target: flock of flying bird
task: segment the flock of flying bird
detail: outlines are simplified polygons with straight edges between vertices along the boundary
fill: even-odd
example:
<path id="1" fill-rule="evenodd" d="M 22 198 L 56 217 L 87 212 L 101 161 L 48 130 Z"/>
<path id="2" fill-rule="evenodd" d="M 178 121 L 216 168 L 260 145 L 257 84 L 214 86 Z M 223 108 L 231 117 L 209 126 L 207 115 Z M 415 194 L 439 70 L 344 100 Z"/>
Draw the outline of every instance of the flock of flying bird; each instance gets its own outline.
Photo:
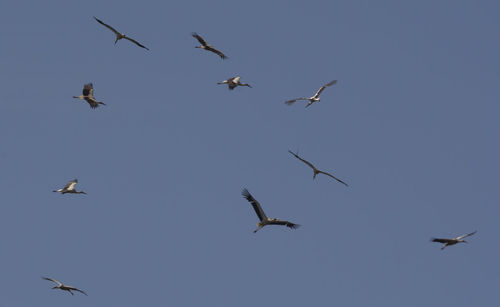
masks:
<path id="1" fill-rule="evenodd" d="M 242 192 L 243 197 L 251 204 L 259 220 L 257 224 L 258 228 L 254 230 L 254 233 L 268 225 L 279 225 L 294 229 L 300 227 L 300 225 L 289 221 L 276 218 L 269 218 L 264 212 L 259 202 L 249 192 L 245 187 Z M 93 94 L 93 83 L 84 84 L 82 95 L 77 96 L 73 96 L 73 98 L 84 100 L 94 109 L 101 105 L 105 105 L 104 103 L 96 100 Z M 319 95 L 328 87 L 337 83 L 336 79 L 320 87 L 314 95 L 310 97 L 300 97 L 285 101 L 285 105 L 291 105 L 300 100 L 308 101 L 305 107 L 309 107 L 314 103 L 320 101 Z M 449 246 L 459 243 L 468 243 L 464 239 L 475 234 L 476 230 L 474 232 L 453 238 L 432 238 L 430 241 L 443 244 L 441 250 Z M 288 152 L 313 170 L 313 181 L 319 173 L 330 177 L 343 185 L 348 186 L 347 183 L 327 172 L 321 171 L 308 161 L 302 158 L 296 153 L 289 150 Z M 225 54 L 209 44 L 206 40 L 196 33 L 191 34 L 201 45 L 194 47 L 209 51 L 224 59 L 228 58 Z M 122 39 L 128 40 L 140 47 L 149 50 L 146 46 L 118 31 L 113 27 L 94 17 L 97 22 L 110 30 L 116 35 L 115 44 Z M 53 282 L 57 284 L 51 289 L 58 289 L 69 292 L 72 296 L 74 291 L 87 295 L 84 291 L 72 286 L 66 285 L 54 279 L 46 277 L 41 278 Z M 77 191 L 75 188 L 79 180 L 75 179 L 70 181 L 62 188 L 52 191 L 64 194 L 68 193 L 73 194 L 87 194 L 83 191 Z M 249 84 L 240 82 L 241 77 L 237 76 L 217 83 L 218 84 L 227 84 L 230 91 L 239 86 L 245 86 L 252 88 Z"/>

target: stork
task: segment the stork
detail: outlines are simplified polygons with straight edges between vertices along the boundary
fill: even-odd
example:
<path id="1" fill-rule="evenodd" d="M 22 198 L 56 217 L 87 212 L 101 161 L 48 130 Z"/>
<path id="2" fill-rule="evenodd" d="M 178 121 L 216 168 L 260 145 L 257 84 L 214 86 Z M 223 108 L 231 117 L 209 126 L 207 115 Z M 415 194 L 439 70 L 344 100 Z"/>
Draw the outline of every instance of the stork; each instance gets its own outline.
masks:
<path id="1" fill-rule="evenodd" d="M 256 200 L 252 196 L 247 189 L 243 189 L 242 194 L 252 205 L 260 221 L 257 224 L 258 228 L 253 232 L 255 233 L 259 230 L 265 226 L 270 225 L 283 225 L 292 229 L 296 229 L 301 226 L 290 222 L 285 220 L 281 220 L 277 218 L 268 218 L 261 207 L 260 203 Z"/>
<path id="2" fill-rule="evenodd" d="M 316 175 L 321 174 L 327 175 L 328 176 L 345 185 L 346 186 L 348 186 L 349 185 L 329 173 L 322 171 L 318 169 L 311 163 L 305 160 L 298 155 L 299 154 L 294 153 L 290 150 L 287 151 L 290 153 L 298 159 L 313 169 L 313 180 L 315 179 Z"/>
<path id="3" fill-rule="evenodd" d="M 109 25 L 103 22 L 94 16 L 94 18 L 97 22 L 111 30 L 111 31 L 115 33 L 116 37 L 115 41 L 115 45 L 120 39 L 126 39 L 134 43 L 138 46 L 147 50 L 149 50 L 149 49 L 135 40 L 129 37 L 124 34 L 119 32 L 115 29 Z"/>
<path id="4" fill-rule="evenodd" d="M 82 95 L 78 96 L 73 96 L 73 98 L 84 100 L 88 103 L 89 103 L 90 107 L 93 109 L 97 108 L 99 105 L 107 105 L 104 103 L 96 100 L 93 94 L 93 84 L 91 83 L 87 83 L 89 84 L 85 84 L 82 91 Z"/>
<path id="5" fill-rule="evenodd" d="M 321 87 L 312 97 L 307 98 L 305 97 L 297 98 L 290 100 L 286 101 L 285 104 L 290 105 L 291 105 L 298 100 L 305 100 L 310 102 L 306 105 L 306 109 L 308 107 L 315 102 L 319 102 L 320 100 L 319 96 L 325 88 L 337 83 L 337 80 L 334 80 L 330 82 Z"/>
<path id="6" fill-rule="evenodd" d="M 230 91 L 231 90 L 232 90 L 238 86 L 246 86 L 250 88 L 253 88 L 249 84 L 243 83 L 240 82 L 240 76 L 236 76 L 223 81 L 216 83 L 219 84 L 227 84 Z"/>
<path id="7" fill-rule="evenodd" d="M 195 46 L 195 48 L 200 48 L 205 50 L 210 51 L 218 55 L 223 59 L 225 59 L 229 58 L 220 51 L 216 49 L 212 46 L 205 40 L 199 35 L 193 31 L 192 36 L 198 40 L 201 45 L 199 46 Z"/>
<path id="8" fill-rule="evenodd" d="M 46 277 L 42 277 L 42 279 L 46 280 L 51 281 L 58 284 L 51 289 L 59 289 L 64 291 L 68 291 L 71 295 L 74 295 L 72 291 L 76 291 L 81 293 L 87 296 L 87 295 L 84 291 L 72 286 L 66 285 L 54 279 Z"/>
<path id="9" fill-rule="evenodd" d="M 53 190 L 53 192 L 59 192 L 62 194 L 70 193 L 77 194 L 88 194 L 83 191 L 77 191 L 76 192 L 75 187 L 78 182 L 77 178 L 73 180 L 68 182 L 64 187 L 57 190 Z"/>
<path id="10" fill-rule="evenodd" d="M 432 242 L 442 243 L 444 245 L 441 247 L 441 251 L 442 250 L 448 246 L 454 245 L 458 243 L 469 243 L 463 239 L 465 238 L 473 235 L 478 231 L 473 231 L 475 232 L 470 233 L 454 238 L 432 238 L 431 241 Z"/>

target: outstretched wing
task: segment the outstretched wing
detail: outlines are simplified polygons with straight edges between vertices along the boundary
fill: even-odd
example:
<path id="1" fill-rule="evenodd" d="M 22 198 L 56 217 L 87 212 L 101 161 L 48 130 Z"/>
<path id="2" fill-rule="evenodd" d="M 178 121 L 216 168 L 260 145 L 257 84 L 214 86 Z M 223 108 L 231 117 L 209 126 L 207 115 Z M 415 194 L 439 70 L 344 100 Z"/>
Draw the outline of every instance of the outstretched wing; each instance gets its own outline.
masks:
<path id="1" fill-rule="evenodd" d="M 274 221 L 270 222 L 270 224 L 281 225 L 283 225 L 292 229 L 296 229 L 300 227 L 302 225 L 296 224 L 288 221 L 276 220 L 278 221 Z"/>
<path id="2" fill-rule="evenodd" d="M 314 165 L 307 161 L 301 158 L 301 157 L 294 153 L 290 150 L 288 150 L 288 152 L 295 156 L 295 157 L 301 161 L 306 164 L 314 170 L 315 169 Z"/>
<path id="3" fill-rule="evenodd" d="M 209 46 L 209 44 L 199 35 L 195 32 L 193 32 L 192 35 L 195 38 L 199 41 L 199 43 L 203 45 L 204 46 Z"/>
<path id="4" fill-rule="evenodd" d="M 220 51 L 211 46 L 207 45 L 205 49 L 214 53 L 218 55 L 223 59 L 227 59 L 228 57 Z"/>
<path id="5" fill-rule="evenodd" d="M 84 291 L 74 287 L 67 287 L 71 290 L 77 291 L 79 292 L 87 296 L 88 296 Z"/>
<path id="6" fill-rule="evenodd" d="M 94 16 L 94 18 L 97 22 L 106 27 L 115 33 L 115 34 L 119 35 L 120 33 L 112 27 L 109 25 L 103 22 Z"/>
<path id="7" fill-rule="evenodd" d="M 75 179 L 71 181 L 70 181 L 65 185 L 63 189 L 66 190 L 73 190 L 78 182 L 78 181 L 79 180 Z"/>
<path id="8" fill-rule="evenodd" d="M 478 231 L 474 231 L 474 232 L 460 236 L 454 239 L 458 240 L 461 240 L 469 236 L 475 235 L 474 234 Z"/>
<path id="9" fill-rule="evenodd" d="M 59 286 L 60 286 L 64 285 L 60 282 L 54 279 L 46 277 L 42 277 L 42 279 L 54 282 L 55 283 Z"/>
<path id="10" fill-rule="evenodd" d="M 150 49 L 146 47 L 135 40 L 131 38 L 126 36 L 127 37 L 123 37 L 126 39 L 134 43 L 140 47 L 145 49 L 148 50 Z"/>
<path id="11" fill-rule="evenodd" d="M 318 97 L 325 88 L 330 86 L 338 82 L 336 81 L 338 80 L 334 80 L 326 84 L 319 89 L 314 96 L 317 97 Z"/>
<path id="12" fill-rule="evenodd" d="M 446 243 L 450 243 L 455 242 L 454 240 L 445 238 L 433 238 L 432 237 L 431 242 L 444 243 L 442 244 Z"/>
<path id="13" fill-rule="evenodd" d="M 347 184 L 338 178 L 337 178 L 334 176 L 328 173 L 323 171 L 320 171 L 318 172 L 326 175 L 345 185 L 346 186 L 348 186 L 348 184 Z"/>
<path id="14" fill-rule="evenodd" d="M 253 207 L 260 221 L 266 220 L 268 219 L 263 210 L 261 207 L 260 203 L 256 200 L 253 197 L 246 188 L 244 190 L 243 188 L 242 194 L 251 204 Z"/>
<path id="15" fill-rule="evenodd" d="M 291 105 L 297 101 L 298 100 L 309 100 L 309 98 L 302 97 L 300 98 L 296 98 L 291 100 L 285 101 L 286 106 L 287 105 Z"/>
<path id="16" fill-rule="evenodd" d="M 89 84 L 85 84 L 82 92 L 83 96 L 89 97 L 93 97 L 93 84 L 91 83 L 87 83 Z"/>

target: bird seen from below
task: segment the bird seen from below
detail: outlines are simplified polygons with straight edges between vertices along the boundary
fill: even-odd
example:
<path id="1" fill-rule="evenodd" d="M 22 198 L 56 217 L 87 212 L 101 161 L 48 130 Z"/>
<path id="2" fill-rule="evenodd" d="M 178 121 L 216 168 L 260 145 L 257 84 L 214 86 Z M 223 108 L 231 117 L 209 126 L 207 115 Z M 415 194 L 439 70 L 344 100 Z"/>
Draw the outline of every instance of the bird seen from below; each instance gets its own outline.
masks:
<path id="1" fill-rule="evenodd" d="M 259 230 L 265 226 L 270 225 L 283 225 L 292 229 L 295 229 L 301 226 L 299 225 L 285 220 L 281 220 L 277 218 L 268 218 L 261 207 L 260 203 L 256 200 L 252 196 L 247 189 L 243 189 L 242 194 L 252 205 L 260 221 L 257 224 L 258 228 L 253 232 L 255 233 Z"/>
<path id="2" fill-rule="evenodd" d="M 129 37 L 122 33 L 120 33 L 115 29 L 109 25 L 100 20 L 94 16 L 94 18 L 97 22 L 111 30 L 111 31 L 115 33 L 116 37 L 115 41 L 115 45 L 120 39 L 126 39 L 134 43 L 138 46 L 147 50 L 149 50 L 150 49 L 146 47 L 140 43 L 133 39 Z"/>
<path id="3" fill-rule="evenodd" d="M 58 284 L 51 289 L 59 289 L 64 291 L 68 291 L 71 295 L 73 295 L 75 294 L 71 291 L 76 291 L 81 293 L 87 296 L 87 295 L 84 291 L 72 286 L 65 285 L 62 283 L 54 279 L 46 277 L 42 277 L 42 279 L 46 280 L 51 281 Z"/>
<path id="4" fill-rule="evenodd" d="M 219 84 L 227 84 L 230 91 L 231 90 L 232 90 L 238 86 L 246 86 L 250 88 L 252 88 L 253 87 L 246 83 L 242 83 L 241 84 L 240 79 L 242 77 L 236 76 L 223 81 L 216 83 Z"/>
<path id="5" fill-rule="evenodd" d="M 192 36 L 198 40 L 201 45 L 199 46 L 195 46 L 195 48 L 200 48 L 205 50 L 210 51 L 218 55 L 223 59 L 227 59 L 228 57 L 220 51 L 216 49 L 212 46 L 205 40 L 199 35 L 193 31 Z"/>
<path id="6" fill-rule="evenodd" d="M 319 96 L 325 88 L 337 83 L 337 80 L 334 80 L 330 82 L 321 87 L 312 97 L 307 98 L 305 97 L 297 98 L 290 100 L 286 101 L 285 104 L 290 105 L 291 105 L 298 100 L 304 100 L 309 101 L 307 105 L 305 106 L 306 108 L 313 104 L 315 102 L 319 102 L 320 100 Z"/>
<path id="7" fill-rule="evenodd" d="M 328 176 L 345 185 L 345 186 L 349 186 L 345 182 L 337 178 L 329 173 L 322 171 L 318 169 L 311 163 L 301 158 L 298 154 L 294 153 L 290 150 L 287 151 L 290 153 L 298 159 L 313 169 L 313 180 L 315 179 L 316 175 L 321 174 L 327 175 Z"/>
<path id="8" fill-rule="evenodd" d="M 76 192 L 75 187 L 78 182 L 77 178 L 73 180 L 68 182 L 64 187 L 57 190 L 53 190 L 53 192 L 59 192 L 62 194 L 70 193 L 77 194 L 87 194 L 86 192 L 82 191 L 77 191 Z"/>
<path id="9" fill-rule="evenodd" d="M 474 232 L 467 234 L 454 238 L 432 238 L 431 241 L 432 242 L 442 243 L 444 245 L 441 247 L 441 251 L 442 250 L 448 246 L 454 245 L 458 243 L 469 243 L 463 239 L 465 238 L 473 235 L 478 231 L 474 231 Z"/>
<path id="10" fill-rule="evenodd" d="M 78 96 L 73 96 L 73 98 L 84 100 L 88 103 L 89 103 L 90 107 L 93 109 L 97 108 L 99 105 L 107 105 L 104 103 L 96 100 L 93 94 L 93 83 L 89 83 L 84 85 L 84 87 L 82 91 L 82 95 Z"/>

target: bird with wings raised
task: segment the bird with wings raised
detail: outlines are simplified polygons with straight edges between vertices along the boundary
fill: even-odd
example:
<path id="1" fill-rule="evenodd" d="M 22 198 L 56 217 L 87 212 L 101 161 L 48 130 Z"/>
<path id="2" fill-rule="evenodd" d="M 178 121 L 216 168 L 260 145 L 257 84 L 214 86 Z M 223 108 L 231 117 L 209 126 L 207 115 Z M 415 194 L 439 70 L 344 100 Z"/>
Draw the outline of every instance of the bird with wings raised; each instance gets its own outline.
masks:
<path id="1" fill-rule="evenodd" d="M 83 191 L 77 191 L 76 192 L 75 187 L 78 182 L 77 178 L 73 180 L 68 182 L 64 187 L 57 190 L 53 190 L 53 192 L 59 192 L 62 194 L 70 193 L 77 194 L 87 194 Z"/>
<path id="2" fill-rule="evenodd" d="M 84 100 L 89 104 L 92 109 L 96 108 L 100 105 L 107 105 L 104 103 L 96 100 L 93 94 L 93 83 L 89 83 L 84 85 L 84 87 L 82 91 L 82 95 L 78 96 L 73 96 L 73 98 Z"/>
<path id="3" fill-rule="evenodd" d="M 247 201 L 249 201 L 256 213 L 260 221 L 257 224 L 258 228 L 254 232 L 256 232 L 265 226 L 270 225 L 282 225 L 294 229 L 295 229 L 301 226 L 299 225 L 285 220 L 281 220 L 277 218 L 268 218 L 264 212 L 259 202 L 253 198 L 247 189 L 243 189 L 242 194 Z"/>
<path id="4" fill-rule="evenodd" d="M 308 98 L 307 97 L 303 97 L 297 98 L 290 100 L 286 101 L 285 104 L 290 105 L 291 105 L 297 101 L 298 100 L 302 100 L 309 101 L 307 105 L 305 106 L 306 108 L 313 104 L 315 102 L 319 102 L 320 100 L 319 96 L 323 91 L 325 88 L 337 83 L 337 80 L 334 80 L 330 82 L 321 87 L 314 95 Z"/>
<path id="5" fill-rule="evenodd" d="M 194 32 L 193 34 L 192 32 L 192 36 L 198 40 L 201 45 L 199 46 L 195 46 L 195 48 L 200 48 L 205 50 L 210 51 L 218 55 L 223 59 L 227 59 L 228 57 L 220 51 L 216 49 L 211 45 L 204 39 L 201 36 Z"/>
<path id="6" fill-rule="evenodd" d="M 329 173 L 322 171 L 318 169 L 311 163 L 305 160 L 298 155 L 299 154 L 294 153 L 290 150 L 287 151 L 311 168 L 313 169 L 313 180 L 315 179 L 316 175 L 321 174 L 327 175 L 328 176 L 345 185 L 345 186 L 349 186 L 345 182 L 334 176 Z"/>
<path id="7" fill-rule="evenodd" d="M 219 84 L 227 84 L 230 91 L 231 90 L 232 90 L 238 86 L 246 86 L 251 88 L 253 87 L 246 83 L 242 83 L 241 84 L 240 79 L 242 77 L 236 76 L 223 81 L 216 83 Z"/>
<path id="8" fill-rule="evenodd" d="M 432 237 L 431 242 L 441 243 L 444 245 L 441 247 L 441 251 L 442 250 L 448 246 L 454 245 L 458 243 L 469 243 L 463 239 L 465 239 L 467 237 L 474 235 L 477 231 L 473 231 L 475 232 L 470 233 L 460 236 L 453 238 L 433 238 Z"/>
<path id="9" fill-rule="evenodd" d="M 109 25 L 100 20 L 94 16 L 94 18 L 96 21 L 110 30 L 115 33 L 116 37 L 115 41 L 115 45 L 120 39 L 125 39 L 130 41 L 134 43 L 138 46 L 147 50 L 149 50 L 149 49 L 137 41 L 129 37 L 124 34 L 119 32 L 115 29 Z"/>
<path id="10" fill-rule="evenodd" d="M 46 277 L 42 277 L 42 279 L 46 280 L 51 281 L 58 284 L 51 289 L 59 289 L 64 291 L 68 291 L 71 295 L 74 295 L 72 291 L 76 291 L 81 293 L 85 295 L 87 295 L 84 291 L 72 286 L 66 285 L 54 279 Z"/>

